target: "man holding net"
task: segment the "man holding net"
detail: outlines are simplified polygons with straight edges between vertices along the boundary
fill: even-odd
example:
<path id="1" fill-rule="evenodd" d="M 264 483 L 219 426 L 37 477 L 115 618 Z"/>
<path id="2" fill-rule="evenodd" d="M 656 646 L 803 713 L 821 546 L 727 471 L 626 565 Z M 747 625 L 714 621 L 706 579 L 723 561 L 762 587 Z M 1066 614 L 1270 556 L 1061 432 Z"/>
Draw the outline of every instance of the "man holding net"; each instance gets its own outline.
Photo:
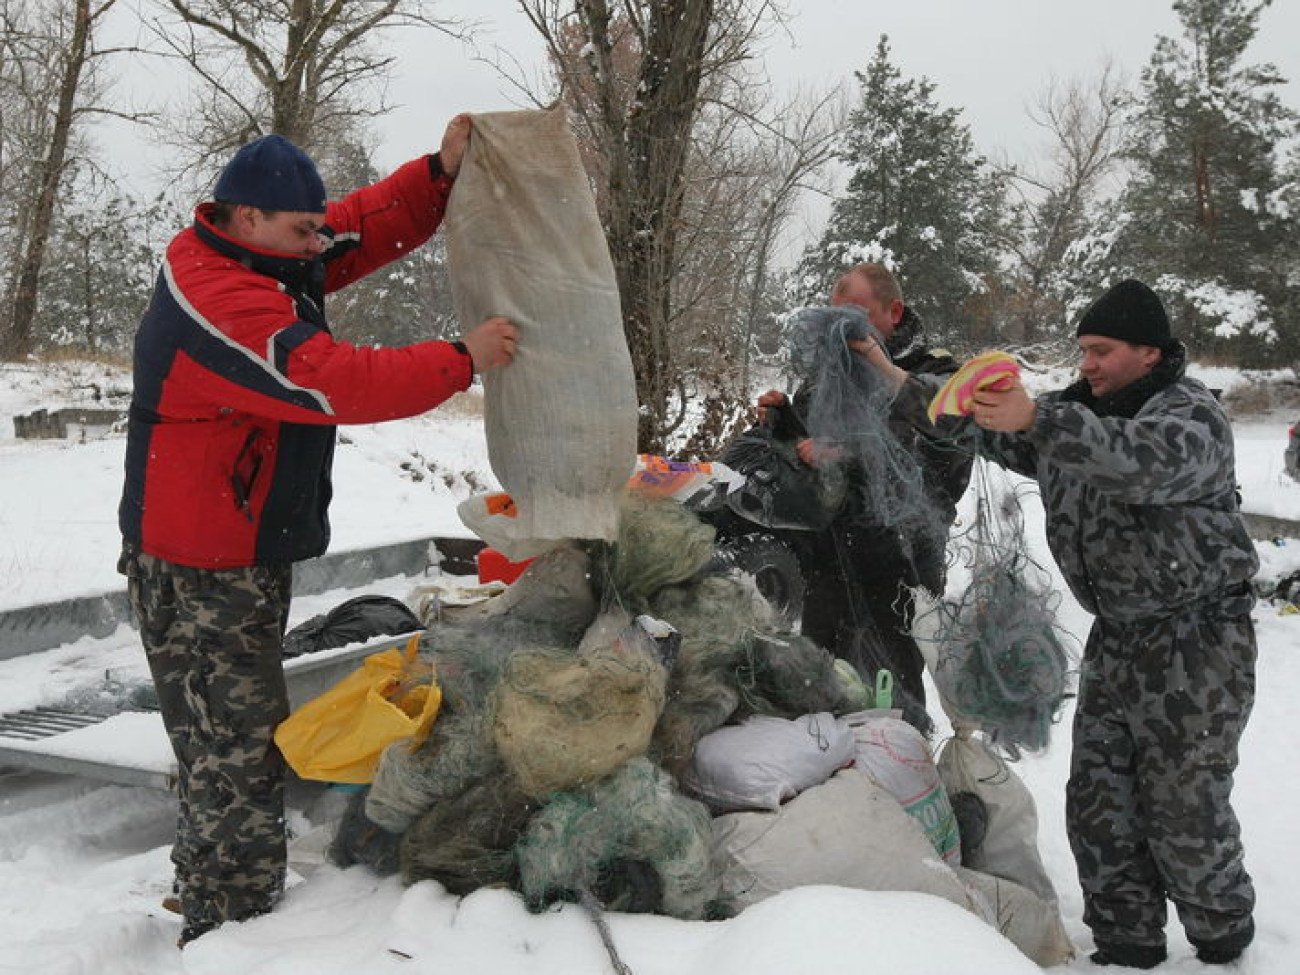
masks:
<path id="1" fill-rule="evenodd" d="M 1230 800 L 1239 742 L 1253 706 L 1256 641 L 1250 614 L 1258 557 L 1245 529 L 1236 495 L 1233 431 L 1211 390 L 1185 375 L 1186 348 L 1172 336 L 1164 307 L 1153 290 L 1131 278 L 1106 291 L 1082 316 L 1077 331 L 1082 378 L 1065 389 L 1032 398 L 1018 381 L 974 391 L 969 418 L 941 420 L 959 442 L 1038 483 L 1046 512 L 1048 543 L 1076 599 L 1095 617 L 1087 641 L 1080 682 L 1067 795 L 1067 827 L 1084 894 L 1084 918 L 1096 941 L 1093 963 L 1150 969 L 1166 960 L 1166 899 L 1171 899 L 1201 962 L 1232 963 L 1253 940 L 1254 892 Z M 870 361 L 899 387 L 899 401 L 922 425 L 934 388 L 900 371 L 879 348 L 868 348 Z"/>
<path id="2" fill-rule="evenodd" d="M 791 533 L 805 578 L 806 590 L 801 632 L 837 656 L 849 660 L 868 683 L 882 667 L 894 672 L 896 692 L 910 720 L 927 730 L 932 726 L 924 711 L 923 657 L 911 633 L 914 604 L 911 588 L 921 586 L 938 596 L 944 591 L 946 538 L 971 473 L 970 455 L 935 443 L 892 414 L 888 395 L 875 397 L 849 361 L 837 381 L 823 366 L 818 381 L 805 380 L 791 400 L 784 392 L 770 391 L 759 397 L 760 414 L 781 423 L 781 412 L 790 410 L 801 419 L 803 433 L 797 445 L 799 459 L 811 468 L 843 467 L 850 485 L 843 502 L 826 530 Z M 945 352 L 928 348 L 919 317 L 904 302 L 899 282 L 885 266 L 864 262 L 841 275 L 831 294 L 833 308 L 860 309 L 902 371 L 942 378 L 956 371 L 957 362 Z M 839 353 L 857 358 L 851 337 Z M 859 418 L 853 415 L 856 404 L 862 404 Z"/>

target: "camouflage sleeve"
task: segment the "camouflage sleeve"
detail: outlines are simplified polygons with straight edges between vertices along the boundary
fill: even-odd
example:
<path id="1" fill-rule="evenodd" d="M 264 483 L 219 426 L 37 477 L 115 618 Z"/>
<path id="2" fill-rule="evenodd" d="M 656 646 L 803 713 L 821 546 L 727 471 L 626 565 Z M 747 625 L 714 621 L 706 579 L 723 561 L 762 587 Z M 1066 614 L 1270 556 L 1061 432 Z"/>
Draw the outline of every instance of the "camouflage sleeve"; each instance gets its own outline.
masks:
<path id="1" fill-rule="evenodd" d="M 1032 478 L 1036 476 L 1038 453 L 1032 439 L 1022 434 L 996 434 L 983 431 L 966 416 L 941 415 L 932 424 L 927 415 L 928 405 L 942 387 L 947 376 L 911 375 L 900 387 L 893 406 L 894 415 L 903 417 L 927 437 L 961 452 L 980 455 L 1016 473 Z"/>
<path id="2" fill-rule="evenodd" d="M 1116 500 L 1133 504 L 1172 504 L 1192 502 L 1231 491 L 1235 475 L 1233 439 L 1227 418 L 1210 393 L 1179 385 L 1153 396 L 1135 418 L 1101 417 L 1082 404 L 1040 398 L 1035 424 L 1025 437 L 1037 448 L 1041 459 Z"/>

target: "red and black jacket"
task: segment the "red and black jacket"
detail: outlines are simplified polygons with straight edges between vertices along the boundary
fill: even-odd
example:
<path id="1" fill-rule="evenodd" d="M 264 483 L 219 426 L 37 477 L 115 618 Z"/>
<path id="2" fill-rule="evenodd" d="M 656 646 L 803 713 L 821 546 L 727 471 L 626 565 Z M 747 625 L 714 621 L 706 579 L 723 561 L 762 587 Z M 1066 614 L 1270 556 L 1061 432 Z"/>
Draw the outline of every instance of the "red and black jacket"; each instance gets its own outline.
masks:
<path id="1" fill-rule="evenodd" d="M 388 178 L 328 205 L 323 233 L 333 241 L 318 259 L 255 250 L 224 235 L 209 222 L 209 204 L 198 207 L 194 224 L 172 240 L 134 344 L 134 396 L 130 409 L 120 525 L 127 548 L 182 565 L 218 569 L 299 560 L 323 554 L 329 541 L 328 508 L 336 424 L 375 422 L 420 414 L 469 386 L 473 372 L 469 357 L 450 343 L 433 341 L 392 349 L 361 348 L 333 339 L 323 314 L 323 297 L 425 243 L 441 222 L 452 184 L 433 155 L 407 163 Z"/>

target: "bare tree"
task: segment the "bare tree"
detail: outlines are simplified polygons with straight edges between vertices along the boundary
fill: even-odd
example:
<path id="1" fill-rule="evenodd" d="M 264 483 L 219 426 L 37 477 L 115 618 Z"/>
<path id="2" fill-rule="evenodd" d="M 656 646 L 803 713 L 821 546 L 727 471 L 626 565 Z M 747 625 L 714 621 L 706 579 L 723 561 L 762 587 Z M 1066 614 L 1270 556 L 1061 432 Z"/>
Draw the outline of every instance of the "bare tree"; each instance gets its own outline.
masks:
<path id="1" fill-rule="evenodd" d="M 1033 237 L 1036 247 L 1028 262 L 1034 284 L 1041 283 L 1047 273 L 1058 264 L 1086 218 L 1088 207 L 1095 201 L 1105 179 L 1116 168 L 1123 111 L 1125 107 L 1125 84 L 1110 61 L 1090 82 L 1074 81 L 1064 85 L 1053 80 L 1041 95 L 1032 119 L 1050 135 L 1052 171 L 1046 179 L 1022 178 L 1043 195 L 1042 203 L 1034 210 Z"/>
<path id="2" fill-rule="evenodd" d="M 188 154 L 188 172 L 201 175 L 213 161 L 262 133 L 278 133 L 309 150 L 330 176 L 334 157 L 347 157 L 354 146 L 363 143 L 367 121 L 388 111 L 382 84 L 395 58 L 382 52 L 377 41 L 383 30 L 425 26 L 458 35 L 455 22 L 432 16 L 430 0 L 157 0 L 169 15 L 153 21 L 153 28 L 170 55 L 186 63 L 200 83 L 188 115 L 191 121 L 178 130 L 178 143 Z"/>
<path id="3" fill-rule="evenodd" d="M 703 404 L 704 415 L 684 450 L 707 454 L 748 406 L 748 366 L 753 335 L 767 308 L 774 245 L 811 173 L 828 158 L 833 117 L 823 101 L 783 118 L 779 107 L 763 104 L 763 78 L 748 71 L 756 42 L 781 11 L 767 0 L 677 0 L 673 2 L 582 0 L 521 0 L 520 6 L 546 44 L 559 94 L 569 107 L 597 197 L 619 282 L 626 335 L 636 374 L 641 412 L 639 449 L 661 453 L 684 421 L 688 399 Z"/>
<path id="4" fill-rule="evenodd" d="M 27 354 L 32 349 L 32 326 L 38 306 L 39 286 L 59 193 L 67 175 L 78 125 L 95 113 L 120 114 L 94 101 L 99 93 L 94 77 L 96 65 L 122 49 L 96 47 L 96 31 L 117 0 L 70 0 L 5 4 L 0 10 L 4 57 L 0 71 L 1 104 L 8 114 L 0 128 L 0 173 L 14 180 L 17 191 L 7 202 L 15 208 L 10 223 L 9 253 L 14 270 L 6 286 L 0 313 L 0 357 L 11 358 Z M 13 148 L 23 154 L 14 159 Z"/>
<path id="5" fill-rule="evenodd" d="M 1044 176 L 1019 171 L 1015 181 L 1026 202 L 1023 209 L 1028 225 L 1018 254 L 1020 271 L 1013 294 L 1001 296 L 1007 307 L 1006 319 L 1017 327 L 1019 340 L 1030 343 L 1042 337 L 1042 324 L 1063 317 L 1068 296 L 1064 294 L 1062 274 L 1068 251 L 1088 230 L 1090 214 L 1105 195 L 1107 178 L 1118 170 L 1121 130 L 1126 103 L 1126 85 L 1112 63 L 1106 62 L 1094 78 L 1063 83 L 1054 79 L 1040 95 L 1030 117 L 1048 134 L 1050 168 Z"/>
<path id="6" fill-rule="evenodd" d="M 762 345 L 769 354 L 778 348 L 783 279 L 772 271 L 781 237 L 806 193 L 827 191 L 812 179 L 832 157 L 835 135 L 847 109 L 837 95 L 797 96 L 782 104 L 762 103 L 767 92 L 742 80 L 726 98 L 707 102 L 695 131 L 689 169 L 678 265 L 672 286 L 673 303 L 670 331 L 672 344 L 686 353 L 680 360 L 681 381 L 699 408 L 698 424 L 684 446 L 685 454 L 708 456 L 741 425 L 752 419 L 752 361 Z"/>

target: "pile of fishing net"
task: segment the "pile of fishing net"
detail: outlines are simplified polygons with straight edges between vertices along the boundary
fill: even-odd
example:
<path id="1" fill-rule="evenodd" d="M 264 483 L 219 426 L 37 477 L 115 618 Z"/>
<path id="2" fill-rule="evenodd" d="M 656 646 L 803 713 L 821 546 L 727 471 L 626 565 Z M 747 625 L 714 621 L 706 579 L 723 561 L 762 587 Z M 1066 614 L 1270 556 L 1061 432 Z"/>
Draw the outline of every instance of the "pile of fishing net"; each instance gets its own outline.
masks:
<path id="1" fill-rule="evenodd" d="M 993 841 L 985 844 L 984 873 L 964 869 L 953 811 L 924 737 L 892 711 L 872 709 L 861 682 L 849 679 L 827 652 L 801 636 L 777 631 L 751 576 L 716 569 L 712 529 L 675 502 L 626 497 L 616 542 L 562 545 L 540 557 L 501 595 L 430 625 L 422 648 L 436 668 L 444 702 L 429 737 L 415 750 L 402 741 L 386 748 L 369 789 L 355 794 L 334 838 L 330 857 L 339 865 L 361 863 L 411 884 L 432 879 L 461 896 L 488 885 L 514 889 L 533 910 L 575 901 L 589 911 L 616 959 L 602 912 L 609 909 L 699 920 L 728 917 L 782 890 L 808 884 L 840 884 L 861 889 L 922 891 L 943 897 L 994 925 L 1041 965 L 1056 964 L 1070 956 L 1054 902 L 1025 884 L 1035 878 Z M 1013 850 L 1033 849 L 1033 830 L 998 827 L 997 836 Z M 1006 803 L 987 795 L 990 824 Z"/>
<path id="2" fill-rule="evenodd" d="M 993 828 L 1000 797 L 980 795 L 989 828 L 981 843 L 983 873 L 961 870 L 956 822 L 925 739 L 895 714 L 893 733 L 918 739 L 915 771 L 929 772 L 926 800 L 913 809 L 865 764 L 872 748 L 906 765 L 882 726 L 847 724 L 875 704 L 861 680 L 811 640 L 779 629 L 752 579 L 716 559 L 714 529 L 676 502 L 626 493 L 620 505 L 616 538 L 563 541 L 542 555 L 503 594 L 430 623 L 420 649 L 435 667 L 444 702 L 431 733 L 418 747 L 400 742 L 385 749 L 370 788 L 355 795 L 330 849 L 337 864 L 362 863 L 413 883 L 432 878 L 457 895 L 491 885 L 516 889 L 533 910 L 561 901 L 692 919 L 730 916 L 778 890 L 809 883 L 927 891 L 944 896 L 997 926 L 1042 965 L 1070 957 L 1054 903 L 998 844 L 1034 852 L 1034 829 Z M 791 320 L 792 360 L 805 381 L 807 434 L 835 445 L 842 460 L 865 473 L 852 488 L 854 506 L 873 521 L 914 539 L 936 531 L 918 467 L 889 428 L 890 392 L 847 344 L 876 334 L 855 309 L 809 309 Z M 980 529 L 984 561 L 969 599 L 944 618 L 943 647 L 944 693 L 978 716 L 991 738 L 1007 749 L 1039 746 L 1059 700 L 1057 646 L 1031 647 L 999 609 L 1009 595 L 1023 623 L 1025 600 L 1038 600 L 1050 632 L 1050 608 L 1037 588 L 1016 579 L 1024 538 L 1005 535 L 1002 522 L 986 520 Z M 702 755 L 729 748 L 715 736 L 791 721 L 797 743 L 830 763 L 815 780 L 780 792 L 776 805 L 720 806 L 701 773 Z M 731 772 L 772 764 L 774 750 L 747 746 L 726 756 Z M 1016 639 L 1011 654 L 995 649 L 997 626 Z M 829 761 L 834 740 L 849 750 Z M 1011 575 L 1011 592 L 991 587 Z"/>
<path id="3" fill-rule="evenodd" d="M 354 797 L 335 838 L 331 854 L 338 864 L 365 863 L 382 872 L 400 872 L 407 883 L 433 878 L 456 894 L 495 884 L 515 888 L 534 907 L 590 895 L 606 906 L 695 919 L 725 913 L 708 808 L 683 792 L 679 781 L 703 735 L 756 713 L 791 718 L 814 712 L 844 713 L 862 708 L 861 688 L 844 678 L 829 653 L 800 636 L 777 632 L 751 577 L 712 568 L 714 531 L 678 503 L 629 495 L 623 500 L 617 541 L 564 544 L 538 558 L 504 594 L 429 627 L 420 651 L 432 658 L 443 693 L 442 709 L 427 740 L 414 751 L 404 742 L 386 748 L 370 788 Z"/>
<path id="4" fill-rule="evenodd" d="M 1051 587 L 1049 573 L 1029 556 L 1019 493 L 1004 474 L 996 478 L 986 462 L 976 466 L 973 488 L 977 506 L 972 525 L 958 541 L 971 574 L 970 583 L 960 595 L 923 610 L 923 627 L 934 632 L 930 639 L 933 675 L 944 706 L 955 721 L 982 729 L 990 741 L 1014 760 L 1022 750 L 1037 751 L 1045 748 L 1069 692 L 1069 678 L 1075 663 L 1055 624 L 1060 597 Z"/>

